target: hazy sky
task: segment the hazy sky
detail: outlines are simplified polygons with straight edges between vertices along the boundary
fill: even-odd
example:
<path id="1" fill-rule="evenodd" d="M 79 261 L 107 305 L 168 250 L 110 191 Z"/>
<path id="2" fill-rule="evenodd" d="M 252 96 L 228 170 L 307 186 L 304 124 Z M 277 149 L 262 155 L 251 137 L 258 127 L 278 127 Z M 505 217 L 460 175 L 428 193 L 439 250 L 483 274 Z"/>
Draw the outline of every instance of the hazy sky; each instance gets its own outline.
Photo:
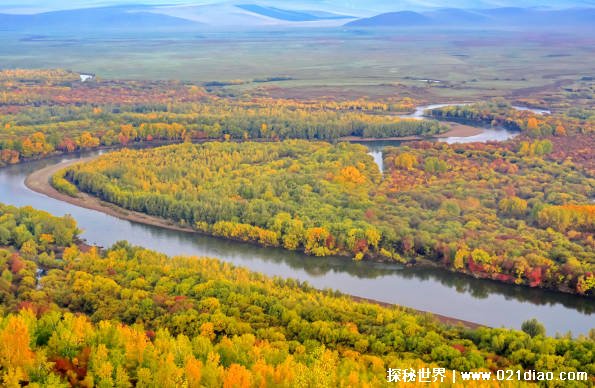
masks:
<path id="1" fill-rule="evenodd" d="M 133 0 L 128 1 L 122 0 L 74 0 L 70 1 L 66 0 L 22 0 L 18 1 L 10 0 L 0 0 L 0 11 L 24 12 L 29 13 L 66 9 L 70 9 L 127 4 L 182 4 L 189 3 L 198 4 L 213 3 L 217 0 L 198 0 L 194 1 L 184 0 L 141 0 L 143 1 Z"/>
<path id="2" fill-rule="evenodd" d="M 174 5 L 189 4 L 196 5 L 221 3 L 244 4 L 256 3 L 297 9 L 301 8 L 316 9 L 340 8 L 345 9 L 369 9 L 390 7 L 393 5 L 398 8 L 401 3 L 415 3 L 416 0 L 328 0 L 239 0 L 235 1 L 227 0 L 75 0 L 71 1 L 65 0 L 23 0 L 19 1 L 11 0 L 0 0 L 0 12 L 21 13 L 33 13 L 66 9 L 86 8 L 89 7 L 138 4 L 151 5 Z"/>
<path id="3" fill-rule="evenodd" d="M 48 11 L 124 4 L 128 5 L 133 4 L 162 5 L 192 4 L 196 5 L 218 3 L 245 4 L 252 3 L 297 9 L 348 10 L 356 10 L 374 12 L 396 11 L 405 9 L 414 10 L 445 7 L 468 8 L 477 8 L 511 6 L 523 6 L 561 8 L 576 6 L 595 6 L 595 0 L 451 0 L 447 1 L 433 0 L 235 0 L 103 0 L 0 0 L 0 12 L 21 13 L 34 13 Z"/>

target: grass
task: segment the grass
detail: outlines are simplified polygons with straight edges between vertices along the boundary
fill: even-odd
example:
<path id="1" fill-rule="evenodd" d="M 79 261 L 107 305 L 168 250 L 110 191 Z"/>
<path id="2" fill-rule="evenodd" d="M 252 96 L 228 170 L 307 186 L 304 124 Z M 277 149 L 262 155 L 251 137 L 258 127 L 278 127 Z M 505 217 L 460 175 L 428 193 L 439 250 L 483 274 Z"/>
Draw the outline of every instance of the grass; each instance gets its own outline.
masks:
<path id="1" fill-rule="evenodd" d="M 361 95 L 390 94 L 385 84 L 401 84 L 433 99 L 476 98 L 503 95 L 514 89 L 546 87 L 557 80 L 566 78 L 575 80 L 584 75 L 592 75 L 592 64 L 595 59 L 595 38 L 566 36 L 544 36 L 512 32 L 386 33 L 357 33 L 331 29 L 325 30 L 295 30 L 290 33 L 220 33 L 189 35 L 119 36 L 48 37 L 41 40 L 24 40 L 22 36 L 5 34 L 0 50 L 0 63 L 5 67 L 49 68 L 58 67 L 93 73 L 104 78 L 145 79 L 174 79 L 206 82 L 217 80 L 266 78 L 272 76 L 291 76 L 294 80 L 238 86 L 237 90 L 278 86 L 284 88 L 346 88 Z M 429 86 L 418 79 L 438 79 L 448 83 Z"/>

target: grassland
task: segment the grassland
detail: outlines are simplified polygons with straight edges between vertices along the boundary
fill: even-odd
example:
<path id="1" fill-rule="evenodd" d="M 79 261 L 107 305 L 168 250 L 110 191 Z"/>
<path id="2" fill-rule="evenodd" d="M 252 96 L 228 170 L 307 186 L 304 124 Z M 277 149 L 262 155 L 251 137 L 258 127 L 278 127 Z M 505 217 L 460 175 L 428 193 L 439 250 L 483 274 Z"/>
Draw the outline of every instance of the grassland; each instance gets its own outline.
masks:
<path id="1" fill-rule="evenodd" d="M 595 37 L 522 33 L 513 31 L 485 32 L 469 31 L 451 32 L 377 32 L 345 31 L 338 29 L 237 33 L 217 33 L 140 36 L 122 34 L 117 36 L 26 36 L 6 34 L 0 47 L 0 62 L 4 67 L 47 68 L 69 68 L 75 71 L 94 73 L 103 78 L 136 79 L 172 79 L 204 82 L 237 79 L 247 82 L 225 88 L 224 93 L 240 94 L 247 91 L 278 96 L 294 97 L 319 95 L 338 98 L 360 96 L 381 98 L 398 94 L 416 97 L 429 102 L 451 100 L 473 100 L 496 96 L 530 97 L 543 91 L 558 91 L 561 86 L 574 84 L 586 76 L 593 76 L 593 62 L 595 58 Z M 256 79 L 277 76 L 292 78 L 284 81 L 260 83 L 250 82 Z M 428 79 L 442 81 L 432 84 L 422 81 Z"/>

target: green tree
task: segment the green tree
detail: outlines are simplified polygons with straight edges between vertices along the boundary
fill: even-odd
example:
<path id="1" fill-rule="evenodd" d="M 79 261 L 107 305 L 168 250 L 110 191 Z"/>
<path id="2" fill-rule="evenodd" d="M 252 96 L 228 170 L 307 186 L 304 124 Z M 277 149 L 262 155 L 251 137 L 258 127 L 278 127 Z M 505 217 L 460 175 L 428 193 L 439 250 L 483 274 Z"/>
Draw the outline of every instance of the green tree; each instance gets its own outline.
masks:
<path id="1" fill-rule="evenodd" d="M 523 322 L 521 326 L 522 331 L 523 331 L 528 334 L 532 337 L 540 336 L 544 336 L 546 332 L 545 327 L 536 319 L 534 318 Z"/>

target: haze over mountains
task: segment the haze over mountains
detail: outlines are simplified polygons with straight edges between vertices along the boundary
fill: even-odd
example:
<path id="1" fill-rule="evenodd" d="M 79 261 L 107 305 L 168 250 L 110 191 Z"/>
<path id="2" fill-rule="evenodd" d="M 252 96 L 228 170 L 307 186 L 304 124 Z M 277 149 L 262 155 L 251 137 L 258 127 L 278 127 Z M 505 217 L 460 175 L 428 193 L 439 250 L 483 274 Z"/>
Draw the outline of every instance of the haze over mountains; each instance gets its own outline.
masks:
<path id="1" fill-rule="evenodd" d="M 150 0 L 134 5 L 113 5 L 111 0 L 95 2 L 82 1 L 75 3 L 84 9 L 66 9 L 73 4 L 59 1 L 52 5 L 63 9 L 40 13 L 27 13 L 45 2 L 28 0 L 20 6 L 21 11 L 15 13 L 16 6 L 0 6 L 0 31 L 36 34 L 56 32 L 90 31 L 95 32 L 110 31 L 141 32 L 248 29 L 274 27 L 328 27 L 369 28 L 373 27 L 416 28 L 432 27 L 465 28 L 591 28 L 595 19 L 595 0 L 585 0 L 535 1 L 531 0 L 509 1 L 485 0 L 481 1 L 459 0 L 448 1 L 450 8 L 442 8 L 439 1 L 390 0 L 373 0 L 365 2 L 326 0 L 319 1 L 307 0 L 285 1 L 264 0 L 252 3 L 217 1 L 209 3 L 198 1 L 191 4 L 177 4 L 173 0 L 166 5 L 160 5 Z M 87 7 L 96 4 L 102 7 Z M 515 7 L 507 7 L 514 2 Z"/>
<path id="2" fill-rule="evenodd" d="M 505 7 L 518 7 L 522 8 L 533 7 L 548 9 L 558 9 L 578 7 L 595 7 L 595 0 L 450 0 L 446 2 L 439 0 L 319 0 L 258 0 L 257 5 L 293 10 L 313 10 L 351 14 L 358 17 L 373 16 L 382 13 L 407 10 L 414 11 L 425 11 L 447 7 L 451 8 L 472 9 L 498 8 Z M 16 0 L 11 3 L 0 4 L 0 13 L 35 13 L 71 9 L 142 4 L 154 6 L 163 5 L 177 6 L 182 5 L 191 5 L 195 6 L 208 5 L 235 4 L 227 0 L 96 0 L 49 0 Z M 235 2 L 236 5 L 242 2 Z"/>
<path id="3" fill-rule="evenodd" d="M 562 27 L 592 27 L 595 19 L 595 8 L 583 9 L 546 10 L 530 8 L 518 8 L 509 7 L 505 8 L 485 9 L 475 9 L 467 10 L 450 8 L 420 13 L 409 11 L 402 11 L 385 13 L 368 18 L 363 18 L 347 23 L 347 27 L 420 27 L 437 26 L 444 27 L 448 26 L 462 28 L 470 27 L 499 28 L 513 27 L 558 29 Z"/>

